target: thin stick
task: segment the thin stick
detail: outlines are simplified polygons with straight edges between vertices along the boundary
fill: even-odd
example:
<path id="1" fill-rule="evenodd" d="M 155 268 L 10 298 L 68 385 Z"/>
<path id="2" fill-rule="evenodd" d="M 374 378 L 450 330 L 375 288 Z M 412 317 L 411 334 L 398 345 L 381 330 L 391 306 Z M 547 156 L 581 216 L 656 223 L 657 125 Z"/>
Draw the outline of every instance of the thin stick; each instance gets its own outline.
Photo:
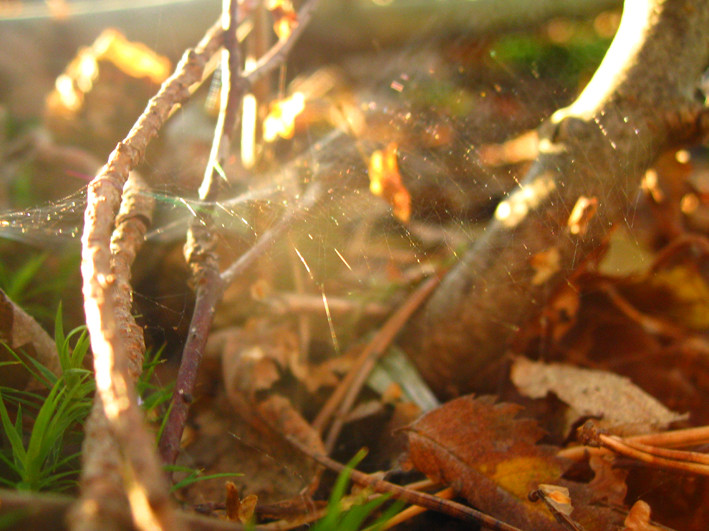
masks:
<path id="1" fill-rule="evenodd" d="M 108 424 L 125 461 L 124 489 L 129 492 L 135 524 L 142 527 L 158 526 L 162 528 L 181 529 L 170 504 L 167 485 L 157 456 L 151 450 L 154 441 L 143 424 L 143 418 L 131 380 L 127 356 L 128 342 L 116 313 L 116 278 L 112 269 L 112 255 L 109 244 L 115 216 L 123 188 L 129 173 L 142 159 L 148 144 L 162 126 L 175 105 L 187 98 L 189 86 L 200 79 L 204 64 L 216 51 L 221 43 L 213 27 L 205 36 L 196 48 L 185 53 L 172 76 L 165 81 L 127 136 L 110 155 L 107 163 L 88 186 L 87 199 L 82 240 L 82 272 L 85 316 L 93 353 L 97 395 L 101 402 Z"/>
<path id="2" fill-rule="evenodd" d="M 325 404 L 313 423 L 313 428 L 321 434 L 334 412 L 338 409 L 325 444 L 329 453 L 332 449 L 346 417 L 371 371 L 380 357 L 385 353 L 387 348 L 410 317 L 439 283 L 439 277 L 433 276 L 423 283 L 388 320 L 359 356 L 352 368 Z"/>
<path id="3" fill-rule="evenodd" d="M 292 30 L 287 39 L 281 39 L 265 54 L 260 58 L 251 70 L 245 72 L 244 78 L 249 84 L 253 84 L 254 82 L 272 71 L 283 63 L 287 57 L 290 50 L 307 26 L 320 0 L 307 0 L 301 7 L 297 15 L 297 24 Z"/>
<path id="4" fill-rule="evenodd" d="M 418 505 L 468 522 L 474 522 L 496 531 L 520 531 L 518 528 L 494 518 L 472 508 L 453 501 L 442 499 L 432 495 L 408 489 L 380 479 L 353 469 L 348 469 L 351 479 L 356 483 L 366 486 L 379 493 L 388 493 L 394 498 L 410 504 Z M 314 453 L 308 448 L 291 436 L 286 436 L 287 440 L 298 450 L 320 464 L 338 473 L 342 472 L 348 468 L 326 456 Z"/>
<path id="5" fill-rule="evenodd" d="M 413 505 L 400 512 L 386 522 L 382 528 L 383 529 L 389 529 L 414 517 L 426 511 L 426 508 L 417 505 Z M 448 487 L 435 493 L 434 496 L 443 499 L 451 500 L 455 496 L 455 492 L 452 487 Z"/>
<path id="6" fill-rule="evenodd" d="M 697 427 L 628 437 L 623 439 L 626 443 L 637 443 L 659 447 L 672 448 L 692 446 L 709 443 L 709 426 Z M 587 453 L 599 452 L 607 454 L 611 452 L 606 449 L 587 446 L 575 446 L 560 451 L 557 455 L 575 461 L 579 461 L 585 458 Z"/>
<path id="7" fill-rule="evenodd" d="M 601 446 L 618 454 L 658 467 L 709 476 L 709 460 L 707 456 L 694 452 L 684 452 L 652 447 L 636 440 L 624 440 L 618 437 L 604 434 L 593 422 L 589 421 L 580 429 L 579 438 L 586 444 L 593 447 Z"/>
<path id="8" fill-rule="evenodd" d="M 125 494 L 121 474 L 121 451 L 111 431 L 111 427 L 105 415 L 100 395 L 96 394 L 92 410 L 85 427 L 85 437 L 82 447 L 81 496 L 70 512 L 70 527 L 74 531 L 97 529 L 109 521 L 118 523 L 128 515 L 128 501 Z M 111 241 L 112 259 L 112 270 L 115 277 L 115 289 L 116 319 L 125 333 L 128 375 L 133 385 L 141 372 L 145 347 L 142 330 L 136 323 L 131 312 L 131 268 L 137 252 L 141 247 L 151 219 L 154 201 L 151 195 L 145 193 L 147 186 L 136 174 L 132 174 L 126 184 L 116 225 Z M 143 432 L 140 436 L 146 438 L 144 426 L 138 425 L 136 429 Z M 139 482 L 152 480 L 138 478 Z"/>
<path id="9" fill-rule="evenodd" d="M 709 466 L 705 464 L 694 462 L 679 461 L 674 459 L 670 459 L 649 453 L 627 444 L 621 439 L 616 437 L 600 434 L 598 437 L 598 443 L 605 447 L 610 449 L 617 453 L 646 463 L 658 467 L 671 469 L 684 472 L 688 472 L 702 475 L 709 476 Z"/>
<path id="10" fill-rule="evenodd" d="M 183 360 L 179 370 L 169 416 L 159 444 L 160 453 L 165 463 L 174 463 L 179 452 L 180 442 L 186 421 L 199 366 L 210 328 L 216 304 L 221 300 L 224 290 L 276 241 L 300 214 L 314 205 L 320 197 L 321 187 L 317 184 L 311 184 L 302 199 L 283 216 L 277 225 L 265 232 L 253 246 L 219 276 L 216 264 L 216 256 L 212 254 L 211 236 L 208 219 L 201 223 L 193 224 L 188 235 L 187 252 L 198 287 L 190 330 L 183 352 Z M 232 75 L 229 82 L 224 78 L 222 83 L 230 85 L 229 94 L 239 85 L 239 92 L 244 89 L 244 82 L 250 84 L 269 72 L 284 60 L 288 52 L 302 32 L 310 19 L 317 0 L 309 0 L 301 9 L 298 15 L 298 24 L 287 39 L 278 42 L 257 64 L 255 68 L 245 75 L 240 76 L 239 81 Z M 214 192 L 213 171 L 215 167 L 212 162 L 205 173 L 205 180 L 200 188 L 200 194 L 210 197 Z M 216 155 L 223 150 L 216 146 L 223 146 L 222 139 L 215 138 L 212 151 Z M 225 125 L 231 120 L 229 108 L 225 111 L 224 124 L 218 124 L 217 128 L 226 131 Z M 228 95 L 226 99 L 228 108 L 241 100 Z M 231 24 L 239 18 L 232 11 Z M 235 125 L 235 117 L 230 126 Z M 236 38 L 232 44 L 236 47 Z"/>
<path id="11" fill-rule="evenodd" d="M 189 330 L 189 335 L 183 351 L 167 422 L 159 444 L 160 453 L 164 462 L 174 465 L 179 451 L 179 444 L 187 417 L 204 346 L 202 339 L 206 337 L 210 329 L 214 311 L 223 291 L 219 274 L 219 265 L 214 249 L 215 244 L 213 229 L 212 208 L 200 210 L 199 216 L 193 219 L 188 231 L 185 254 L 197 287 L 196 299 Z M 218 167 L 223 167 L 226 160 L 242 92 L 237 89 L 237 77 L 239 72 L 238 43 L 236 38 L 237 0 L 223 0 L 221 23 L 224 34 L 224 47 L 222 51 L 222 79 L 220 107 L 211 149 L 199 193 L 200 199 L 206 201 L 215 200 L 218 194 Z"/>

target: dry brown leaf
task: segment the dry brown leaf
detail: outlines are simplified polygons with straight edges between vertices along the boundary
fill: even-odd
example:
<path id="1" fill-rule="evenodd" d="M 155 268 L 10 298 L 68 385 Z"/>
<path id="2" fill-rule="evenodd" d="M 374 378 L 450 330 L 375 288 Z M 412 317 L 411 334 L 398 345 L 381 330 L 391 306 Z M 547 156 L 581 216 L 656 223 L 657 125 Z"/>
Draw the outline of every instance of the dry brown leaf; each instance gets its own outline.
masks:
<path id="1" fill-rule="evenodd" d="M 494 404 L 493 398 L 465 396 L 450 402 L 424 416 L 406 429 L 409 440 L 409 457 L 414 466 L 435 481 L 452 486 L 471 503 L 482 510 L 509 523 L 527 529 L 564 530 L 546 506 L 529 501 L 527 495 L 541 484 L 555 483 L 564 471 L 564 464 L 556 457 L 554 448 L 535 444 L 544 434 L 533 420 L 514 419 L 521 407 L 513 404 Z"/>
<path id="2" fill-rule="evenodd" d="M 15 352 L 21 351 L 41 363 L 57 376 L 61 375 L 61 368 L 55 342 L 34 319 L 18 306 L 6 295 L 4 291 L 0 290 L 0 340 Z M 23 367 L 12 365 L 5 365 L 2 370 L 2 382 L 16 388 L 21 386 L 17 382 L 23 382 L 30 389 L 37 389 L 38 381 L 29 378 L 29 374 Z M 3 348 L 0 352 L 0 361 L 15 361 L 13 357 Z"/>
<path id="3" fill-rule="evenodd" d="M 595 474 L 592 480 L 589 484 L 589 488 L 595 492 L 595 500 L 603 501 L 611 505 L 622 506 L 624 503 L 628 488 L 626 482 L 628 470 L 621 469 L 613 467 L 615 457 L 595 454 L 592 454 L 589 459 L 589 465 Z"/>
<path id="4" fill-rule="evenodd" d="M 562 364 L 548 364 L 532 361 L 520 357 L 515 360 L 511 372 L 511 379 L 522 394 L 531 398 L 542 398 L 551 392 L 568 405 L 581 417 L 591 416 L 603 419 L 605 429 L 621 429 L 624 435 L 632 433 L 643 433 L 667 426 L 673 422 L 685 419 L 687 416 L 673 412 L 632 383 L 629 379 L 606 371 L 579 368 Z"/>
<path id="5" fill-rule="evenodd" d="M 547 250 L 537 253 L 530 258 L 530 262 L 535 272 L 532 282 L 533 285 L 540 285 L 546 282 L 560 270 L 560 254 L 558 249 L 554 247 Z"/>
<path id="6" fill-rule="evenodd" d="M 528 497 L 529 493 L 539 490 L 541 484 L 552 484 L 569 490 L 569 507 L 574 509 L 565 520 L 579 523 L 586 531 L 603 531 L 614 528 L 620 522 L 616 513 L 592 503 L 593 496 L 588 486 L 560 479 L 567 465 L 556 456 L 556 449 L 550 446 L 536 444 L 544 433 L 533 420 L 515 418 L 521 407 L 513 404 L 503 403 L 495 404 L 493 398 L 465 396 L 452 401 L 425 415 L 405 430 L 409 440 L 409 459 L 415 467 L 437 482 L 451 486 L 477 508 L 508 523 L 530 531 L 560 531 L 567 528 L 555 518 L 545 503 L 534 503 Z"/>

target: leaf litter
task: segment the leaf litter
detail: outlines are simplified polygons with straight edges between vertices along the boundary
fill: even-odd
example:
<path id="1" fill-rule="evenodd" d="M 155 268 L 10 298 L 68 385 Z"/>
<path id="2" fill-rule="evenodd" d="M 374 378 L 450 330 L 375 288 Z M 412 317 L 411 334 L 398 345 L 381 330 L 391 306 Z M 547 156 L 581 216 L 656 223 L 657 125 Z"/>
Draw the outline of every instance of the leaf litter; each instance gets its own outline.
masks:
<path id="1" fill-rule="evenodd" d="M 706 408 L 709 379 L 706 360 L 707 292 L 705 264 L 691 245 L 671 255 L 656 268 L 636 276 L 610 275 L 603 262 L 588 265 L 574 276 L 568 288 L 550 298 L 540 320 L 521 332 L 517 351 L 537 358 L 542 343 L 547 364 L 515 357 L 510 378 L 519 391 L 549 408 L 535 409 L 486 397 L 464 396 L 436 408 L 434 400 L 426 399 L 428 412 L 411 423 L 421 410 L 390 381 L 385 391 L 364 390 L 360 409 L 352 409 L 335 454 L 348 461 L 357 442 L 367 440 L 373 448 L 372 463 L 394 463 L 403 445 L 393 442 L 392 431 L 409 422 L 403 432 L 408 442 L 408 465 L 451 488 L 474 506 L 522 529 L 601 529 L 654 530 L 649 504 L 637 499 L 654 488 L 660 494 L 674 489 L 666 505 L 696 512 L 692 520 L 673 516 L 678 529 L 698 529 L 709 494 L 706 481 L 657 475 L 645 490 L 627 463 L 588 449 L 588 470 L 578 472 L 577 465 L 557 456 L 569 434 L 547 433 L 539 426 L 561 405 L 576 410 L 570 425 L 587 416 L 602 418 L 613 429 L 658 430 L 687 417 L 672 410 L 689 412 L 692 423 L 709 422 Z M 199 396 L 191 418 L 191 436 L 184 439 L 183 463 L 209 472 L 242 471 L 238 491 L 258 494 L 258 501 L 245 496 L 256 507 L 239 512 L 235 489 L 218 481 L 196 484 L 179 494 L 186 504 L 208 511 L 225 509 L 243 521 L 253 514 L 263 517 L 291 516 L 312 511 L 325 496 L 318 490 L 319 468 L 292 450 L 282 436 L 287 434 L 318 453 L 325 453 L 321 435 L 310 423 L 322 402 L 352 366 L 356 348 L 337 358 L 323 346 L 331 331 L 320 317 L 301 320 L 270 316 L 262 319 L 250 317 L 239 326 L 217 331 L 212 337 Z M 349 95 L 340 95 L 343 107 L 367 122 L 367 135 L 396 140 L 367 154 L 375 160 L 370 177 L 396 218 L 410 224 L 412 235 L 440 229 L 429 220 L 481 209 L 476 193 L 486 201 L 514 183 L 509 167 L 522 167 L 537 154 L 534 133 L 522 133 L 514 143 L 492 138 L 483 141 L 477 157 L 498 174 L 489 184 L 495 191 L 476 189 L 462 199 L 455 179 L 432 183 L 408 178 L 418 170 L 429 168 L 432 162 L 416 155 L 416 148 L 439 148 L 461 133 L 456 122 L 442 113 L 431 122 L 406 126 L 400 115 L 382 112 L 363 117 Z M 657 181 L 646 186 L 656 224 L 648 238 L 677 238 L 684 222 L 701 227 L 702 180 L 671 155 L 658 163 Z M 406 278 L 404 268 L 421 260 L 410 248 L 392 249 L 390 235 L 361 231 L 350 240 L 370 249 L 368 259 L 357 262 L 353 251 L 340 258 L 355 269 L 370 271 L 377 244 L 388 263 L 386 280 Z M 533 257 L 538 283 L 559 272 L 555 248 Z M 579 234 L 594 211 L 596 198 L 588 198 L 570 220 Z M 351 278 L 328 278 L 327 293 L 346 296 L 352 287 Z M 291 30 L 290 3 L 274 2 L 284 35 Z M 370 211 L 369 228 L 390 213 L 366 199 L 358 208 Z M 543 109 L 525 110 L 500 95 L 498 111 L 544 115 Z M 323 124 L 309 123 L 293 121 L 295 138 Z M 445 232 L 432 239 L 432 249 L 456 236 Z M 267 270 L 284 264 L 265 266 L 259 281 L 274 284 Z M 453 253 L 430 253 L 427 257 L 445 262 Z M 396 307 L 397 296 L 388 295 L 386 308 Z M 289 295 L 268 284 L 274 295 Z M 547 399 L 550 392 L 567 406 Z M 356 340 L 364 336 L 356 329 L 350 333 Z M 480 98 L 481 115 L 489 112 Z M 462 93 L 463 103 L 474 96 Z M 640 206 L 638 216 L 648 215 Z M 421 211 L 429 212 L 422 223 Z"/>

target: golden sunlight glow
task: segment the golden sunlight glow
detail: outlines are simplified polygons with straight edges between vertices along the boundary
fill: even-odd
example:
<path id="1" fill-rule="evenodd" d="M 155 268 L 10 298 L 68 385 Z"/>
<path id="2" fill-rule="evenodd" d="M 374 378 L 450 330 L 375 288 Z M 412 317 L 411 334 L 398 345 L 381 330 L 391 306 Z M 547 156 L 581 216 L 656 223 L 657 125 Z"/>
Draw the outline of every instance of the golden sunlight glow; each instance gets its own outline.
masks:
<path id="1" fill-rule="evenodd" d="M 255 142 L 257 115 L 257 102 L 256 97 L 250 93 L 245 95 L 243 99 L 242 116 L 242 122 L 241 145 L 240 151 L 242 164 L 245 169 L 251 169 L 255 165 L 256 159 L 256 149 Z"/>
<path id="2" fill-rule="evenodd" d="M 99 37 L 94 45 L 94 49 L 98 59 L 103 59 L 113 62 L 116 66 L 129 75 L 136 78 L 145 77 L 158 84 L 165 80 L 171 71 L 171 65 L 168 59 L 157 54 L 142 43 L 130 42 L 118 31 L 109 29 L 104 31 Z"/>
<path id="3" fill-rule="evenodd" d="M 532 210 L 539 206 L 543 200 L 547 198 L 552 191 L 556 189 L 556 185 L 551 172 L 546 172 L 533 180 L 531 183 L 523 184 L 507 199 L 499 204 L 495 212 L 495 218 L 505 226 L 511 228 L 519 224 L 527 215 Z"/>
<path id="4" fill-rule="evenodd" d="M 55 82 L 55 87 L 57 95 L 58 95 L 60 104 L 66 109 L 70 111 L 75 111 L 79 109 L 82 101 L 80 95 L 75 88 L 71 79 L 68 75 L 63 74 L 58 76 Z"/>
<path id="5" fill-rule="evenodd" d="M 272 142 L 279 137 L 286 139 L 292 138 L 295 128 L 295 119 L 305 108 L 305 97 L 303 93 L 299 92 L 294 92 L 289 98 L 278 100 L 271 105 L 271 109 L 263 124 L 263 137 L 266 142 Z"/>
<path id="6" fill-rule="evenodd" d="M 147 492 L 136 480 L 130 482 L 128 490 L 128 498 L 133 518 L 137 528 L 143 531 L 157 531 L 163 529 L 156 517 L 151 507 Z"/>
<path id="7" fill-rule="evenodd" d="M 397 156 L 397 144 L 392 142 L 383 150 L 375 150 L 370 157 L 368 172 L 370 181 L 370 189 L 371 193 L 384 199 L 391 205 L 394 215 L 405 224 L 410 219 L 411 207 L 411 200 L 408 191 L 403 184 L 398 167 Z"/>
<path id="8" fill-rule="evenodd" d="M 291 0 L 267 0 L 266 7 L 271 14 L 274 20 L 273 28 L 280 41 L 288 38 L 298 23 L 297 19 L 297 15 L 292 4 Z"/>
<path id="9" fill-rule="evenodd" d="M 580 196 L 574 206 L 571 213 L 568 218 L 567 225 L 571 234 L 582 236 L 586 233 L 590 221 L 594 216 L 598 207 L 598 201 L 596 197 L 589 198 L 584 196 Z"/>

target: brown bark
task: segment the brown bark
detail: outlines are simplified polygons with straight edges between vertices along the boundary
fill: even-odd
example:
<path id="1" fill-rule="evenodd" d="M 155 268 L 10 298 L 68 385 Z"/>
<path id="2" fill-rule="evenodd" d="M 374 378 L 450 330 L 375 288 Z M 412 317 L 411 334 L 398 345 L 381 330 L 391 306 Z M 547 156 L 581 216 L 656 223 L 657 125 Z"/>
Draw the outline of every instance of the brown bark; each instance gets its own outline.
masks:
<path id="1" fill-rule="evenodd" d="M 518 189 L 501 204 L 486 231 L 446 278 L 412 325 L 412 333 L 407 335 L 407 349 L 436 392 L 448 396 L 473 390 L 489 390 L 494 384 L 505 352 L 518 329 L 538 312 L 546 299 L 566 280 L 571 272 L 598 247 L 611 228 L 632 205 L 642 175 L 663 148 L 683 137 L 688 138 L 697 132 L 691 119 L 703 106 L 694 98 L 701 75 L 709 61 L 709 0 L 627 0 L 618 33 L 592 81 L 573 104 L 556 112 L 540 130 L 540 154 Z M 597 201 L 597 210 L 577 234 L 571 228 L 568 217 L 581 197 Z M 555 273 L 541 281 L 535 264 L 546 260 Z"/>

